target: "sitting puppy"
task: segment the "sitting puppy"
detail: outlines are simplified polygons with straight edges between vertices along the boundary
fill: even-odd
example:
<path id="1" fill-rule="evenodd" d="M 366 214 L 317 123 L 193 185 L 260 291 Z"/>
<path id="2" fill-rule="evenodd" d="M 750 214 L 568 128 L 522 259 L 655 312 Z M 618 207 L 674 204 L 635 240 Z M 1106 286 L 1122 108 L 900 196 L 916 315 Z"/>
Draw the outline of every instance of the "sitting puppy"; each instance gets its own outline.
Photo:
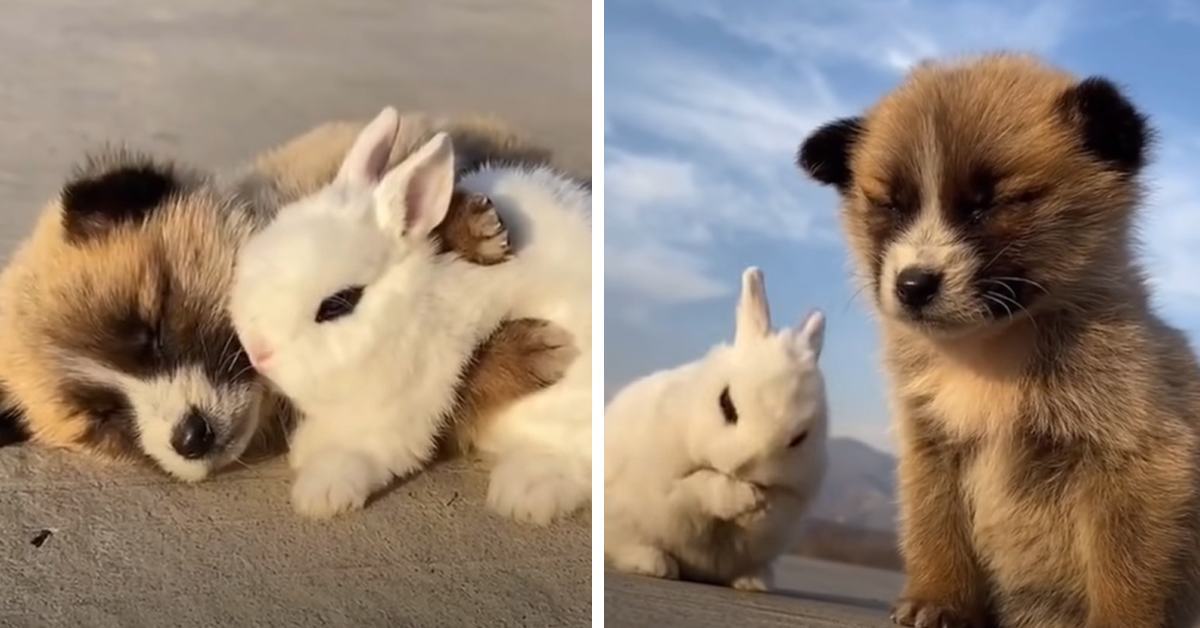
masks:
<path id="1" fill-rule="evenodd" d="M 902 548 L 909 580 L 892 616 L 898 624 L 913 626 L 982 626 L 993 620 L 1011 628 L 1183 627 L 1195 622 L 1197 573 L 1200 568 L 1199 472 L 1200 371 L 1184 337 L 1154 314 L 1130 228 L 1141 200 L 1140 178 L 1150 135 L 1145 119 L 1111 82 L 1101 78 L 1078 79 L 1029 57 L 1001 55 L 960 62 L 923 64 L 862 117 L 839 120 L 817 130 L 800 147 L 799 163 L 811 176 L 840 190 L 844 225 L 858 268 L 879 313 L 898 436 Z"/>

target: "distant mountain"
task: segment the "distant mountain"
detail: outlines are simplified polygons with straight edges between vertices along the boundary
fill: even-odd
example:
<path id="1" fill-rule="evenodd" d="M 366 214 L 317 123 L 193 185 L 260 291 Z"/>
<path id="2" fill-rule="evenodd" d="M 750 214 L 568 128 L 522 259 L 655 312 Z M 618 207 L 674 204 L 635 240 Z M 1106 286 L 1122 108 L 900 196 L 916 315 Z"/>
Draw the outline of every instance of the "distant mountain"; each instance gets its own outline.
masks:
<path id="1" fill-rule="evenodd" d="M 808 517 L 864 530 L 895 533 L 897 511 L 896 502 L 895 459 L 890 455 L 851 438 L 832 438 L 828 444 L 829 466 L 824 483 L 816 501 L 808 513 Z"/>
<path id="2" fill-rule="evenodd" d="M 803 531 L 793 551 L 801 555 L 892 570 L 901 570 L 902 564 L 896 546 L 895 459 L 890 455 L 851 438 L 832 438 L 828 444 L 829 466 L 821 492 L 801 524 Z"/>

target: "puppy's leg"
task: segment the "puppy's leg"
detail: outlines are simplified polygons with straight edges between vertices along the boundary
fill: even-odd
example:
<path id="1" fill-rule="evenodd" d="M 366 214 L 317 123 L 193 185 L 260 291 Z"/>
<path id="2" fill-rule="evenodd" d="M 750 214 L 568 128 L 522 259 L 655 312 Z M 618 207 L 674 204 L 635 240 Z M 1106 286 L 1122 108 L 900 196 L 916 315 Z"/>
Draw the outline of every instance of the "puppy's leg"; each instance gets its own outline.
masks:
<path id="1" fill-rule="evenodd" d="M 902 529 L 901 548 L 906 564 L 907 582 L 903 593 L 893 608 L 892 618 L 895 623 L 906 626 L 954 626 L 973 627 L 986 625 L 986 605 L 984 579 L 975 559 L 969 536 L 969 526 L 964 498 L 959 488 L 964 456 L 970 454 L 964 448 L 947 442 L 935 427 L 916 414 L 900 417 L 901 450 L 898 465 L 898 473 Z"/>
<path id="2" fill-rule="evenodd" d="M 469 262 L 485 266 L 503 263 L 512 257 L 507 230 L 489 198 L 481 194 L 463 192 L 455 190 L 446 216 L 434 231 L 442 253 L 455 252 Z"/>
<path id="3" fill-rule="evenodd" d="M 763 507 L 763 496 L 760 490 L 751 484 L 711 470 L 703 469 L 692 473 L 676 482 L 668 495 L 668 499 L 678 504 L 682 509 L 691 510 L 698 509 L 708 515 L 724 521 L 729 521 Z"/>
<path id="4" fill-rule="evenodd" d="M 1087 568 L 1088 628 L 1147 628 L 1167 625 L 1167 602 L 1177 589 L 1181 557 L 1188 556 L 1195 560 L 1195 548 L 1189 546 L 1190 532 L 1187 526 L 1194 526 L 1193 485 L 1189 437 L 1164 438 L 1149 451 L 1137 456 L 1127 455 L 1094 461 L 1095 470 L 1090 471 L 1082 508 L 1077 514 Z"/>
<path id="5" fill-rule="evenodd" d="M 315 192 L 333 180 L 342 162 L 363 126 L 361 122 L 339 122 L 322 124 L 273 148 L 266 151 L 254 159 L 251 172 L 247 173 L 245 181 L 249 184 L 266 186 L 275 192 L 279 205 L 291 202 Z"/>
<path id="6" fill-rule="evenodd" d="M 468 452 L 477 435 L 485 426 L 483 422 L 514 400 L 542 389 L 560 380 L 579 353 L 570 334 L 560 327 L 539 319 L 516 319 L 503 322 L 493 334 L 477 348 L 458 388 L 458 402 L 454 415 L 456 423 L 448 447 L 457 452 Z"/>

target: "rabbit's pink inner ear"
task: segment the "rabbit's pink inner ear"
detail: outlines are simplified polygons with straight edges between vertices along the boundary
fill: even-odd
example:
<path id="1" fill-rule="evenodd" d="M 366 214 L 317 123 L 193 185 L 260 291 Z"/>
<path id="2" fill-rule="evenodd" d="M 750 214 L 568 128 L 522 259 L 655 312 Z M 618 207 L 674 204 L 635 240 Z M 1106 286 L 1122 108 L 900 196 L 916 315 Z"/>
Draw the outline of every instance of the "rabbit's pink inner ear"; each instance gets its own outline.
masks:
<path id="1" fill-rule="evenodd" d="M 372 185 L 379 182 L 386 168 L 395 139 L 399 129 L 399 115 L 396 109 L 389 106 L 384 109 L 369 123 L 360 132 L 344 159 L 336 178 L 340 182 L 361 185 Z"/>
<path id="2" fill-rule="evenodd" d="M 439 133 L 385 176 L 376 192 L 376 207 L 379 214 L 380 223 L 407 237 L 419 238 L 427 236 L 445 217 L 450 205 L 454 182 L 454 158 L 452 142 L 447 134 Z"/>
<path id="3" fill-rule="evenodd" d="M 763 274 L 758 268 L 752 267 L 745 270 L 742 277 L 742 288 L 737 311 L 737 318 L 735 336 L 735 343 L 745 342 L 752 339 L 765 337 L 770 333 L 771 325 L 770 320 L 769 307 L 766 296 Z"/>
<path id="4" fill-rule="evenodd" d="M 423 237 L 439 225 L 444 219 L 448 211 L 454 187 L 454 164 L 453 147 L 448 135 L 440 134 L 429 143 L 434 145 L 428 158 L 421 163 L 406 189 L 405 205 L 408 209 L 406 217 L 407 232 Z"/>

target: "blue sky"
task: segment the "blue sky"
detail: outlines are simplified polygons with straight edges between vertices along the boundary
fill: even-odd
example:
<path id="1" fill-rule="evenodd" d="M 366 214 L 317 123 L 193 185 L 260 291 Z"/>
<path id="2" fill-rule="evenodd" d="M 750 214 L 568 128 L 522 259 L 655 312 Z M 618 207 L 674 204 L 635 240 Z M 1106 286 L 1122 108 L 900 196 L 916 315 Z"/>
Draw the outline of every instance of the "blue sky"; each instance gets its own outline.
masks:
<path id="1" fill-rule="evenodd" d="M 891 449 L 876 333 L 865 298 L 856 296 L 837 220 L 835 194 L 806 180 L 793 166 L 794 150 L 811 129 L 834 118 L 858 113 L 899 82 L 908 67 L 924 58 L 1002 49 L 1034 52 L 1079 75 L 1101 74 L 1119 83 L 1161 133 L 1153 164 L 1146 173 L 1151 195 L 1141 223 L 1144 259 L 1153 281 L 1160 311 L 1195 340 L 1200 339 L 1200 79 L 1200 0 L 1080 1 L 756 0 L 606 0 L 605 313 L 606 398 L 637 376 L 696 358 L 709 346 L 732 335 L 733 308 L 741 269 L 752 264 L 764 268 L 775 321 L 787 325 L 815 306 L 829 316 L 824 366 L 830 391 L 834 431 Z"/>

